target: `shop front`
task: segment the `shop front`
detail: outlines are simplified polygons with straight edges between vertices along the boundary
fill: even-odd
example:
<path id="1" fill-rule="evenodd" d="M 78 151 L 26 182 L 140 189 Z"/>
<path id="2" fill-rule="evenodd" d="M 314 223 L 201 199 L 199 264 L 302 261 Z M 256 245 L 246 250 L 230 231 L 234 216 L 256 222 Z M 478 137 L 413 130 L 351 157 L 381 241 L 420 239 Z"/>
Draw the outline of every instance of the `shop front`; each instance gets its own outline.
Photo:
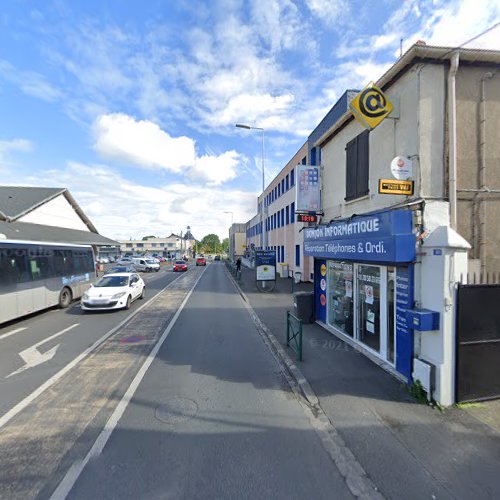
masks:
<path id="1" fill-rule="evenodd" d="M 412 212 L 408 210 L 395 210 L 374 213 L 304 230 L 304 254 L 315 257 L 315 301 L 316 319 L 331 331 L 352 341 L 390 365 L 407 380 L 411 380 L 413 352 L 413 331 L 407 326 L 406 311 L 413 307 L 413 264 L 416 254 L 416 240 L 413 230 Z"/>

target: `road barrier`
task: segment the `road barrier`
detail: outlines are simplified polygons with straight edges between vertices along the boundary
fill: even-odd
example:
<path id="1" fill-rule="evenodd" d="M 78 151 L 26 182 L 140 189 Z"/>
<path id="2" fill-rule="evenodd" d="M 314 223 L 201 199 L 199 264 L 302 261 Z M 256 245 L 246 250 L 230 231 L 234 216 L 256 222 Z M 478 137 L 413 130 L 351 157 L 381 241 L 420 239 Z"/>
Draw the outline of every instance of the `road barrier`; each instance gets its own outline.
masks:
<path id="1" fill-rule="evenodd" d="M 302 321 L 288 311 L 287 312 L 287 347 L 290 347 L 297 355 L 297 359 L 302 362 Z"/>

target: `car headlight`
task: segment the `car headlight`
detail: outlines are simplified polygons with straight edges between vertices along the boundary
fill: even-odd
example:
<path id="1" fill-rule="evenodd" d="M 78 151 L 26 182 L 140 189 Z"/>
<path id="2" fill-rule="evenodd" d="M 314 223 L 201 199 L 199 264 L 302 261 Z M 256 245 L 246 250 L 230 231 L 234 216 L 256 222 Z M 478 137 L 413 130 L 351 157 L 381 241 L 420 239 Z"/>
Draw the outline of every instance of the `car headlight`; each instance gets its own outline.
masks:
<path id="1" fill-rule="evenodd" d="M 110 298 L 114 299 L 118 299 L 126 294 L 126 292 L 120 292 L 116 294 L 115 294 Z"/>
<path id="2" fill-rule="evenodd" d="M 83 300 L 87 300 L 89 299 L 89 295 L 86 293 L 84 293 L 82 297 Z"/>

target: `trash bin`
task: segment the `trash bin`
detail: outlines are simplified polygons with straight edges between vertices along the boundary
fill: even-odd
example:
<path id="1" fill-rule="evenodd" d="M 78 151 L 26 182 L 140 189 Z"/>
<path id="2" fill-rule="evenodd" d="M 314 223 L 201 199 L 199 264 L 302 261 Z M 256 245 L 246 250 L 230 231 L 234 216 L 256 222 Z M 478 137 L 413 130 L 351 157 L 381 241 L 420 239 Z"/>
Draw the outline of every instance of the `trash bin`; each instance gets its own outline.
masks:
<path id="1" fill-rule="evenodd" d="M 294 315 L 304 323 L 312 323 L 314 319 L 314 292 L 303 291 L 294 293 Z"/>
<path id="2" fill-rule="evenodd" d="M 288 263 L 281 263 L 280 266 L 280 277 L 283 278 L 288 278 L 289 270 L 289 268 Z"/>

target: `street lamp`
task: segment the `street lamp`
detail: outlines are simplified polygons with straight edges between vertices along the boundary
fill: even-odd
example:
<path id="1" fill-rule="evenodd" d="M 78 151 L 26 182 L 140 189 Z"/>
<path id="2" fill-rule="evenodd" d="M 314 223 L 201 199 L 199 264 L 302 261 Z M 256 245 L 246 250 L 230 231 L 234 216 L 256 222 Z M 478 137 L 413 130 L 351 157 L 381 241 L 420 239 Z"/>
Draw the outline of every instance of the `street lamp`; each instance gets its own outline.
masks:
<path id="1" fill-rule="evenodd" d="M 261 215 L 262 234 L 261 239 L 261 245 L 262 249 L 266 248 L 267 244 L 267 237 L 265 225 L 264 214 L 264 210 L 265 202 L 264 198 L 265 184 L 264 156 L 264 128 L 259 127 L 255 127 L 244 124 L 235 124 L 235 127 L 250 130 L 258 130 L 262 131 L 262 155 L 261 159 L 262 169 L 262 206 L 260 211 Z"/>

